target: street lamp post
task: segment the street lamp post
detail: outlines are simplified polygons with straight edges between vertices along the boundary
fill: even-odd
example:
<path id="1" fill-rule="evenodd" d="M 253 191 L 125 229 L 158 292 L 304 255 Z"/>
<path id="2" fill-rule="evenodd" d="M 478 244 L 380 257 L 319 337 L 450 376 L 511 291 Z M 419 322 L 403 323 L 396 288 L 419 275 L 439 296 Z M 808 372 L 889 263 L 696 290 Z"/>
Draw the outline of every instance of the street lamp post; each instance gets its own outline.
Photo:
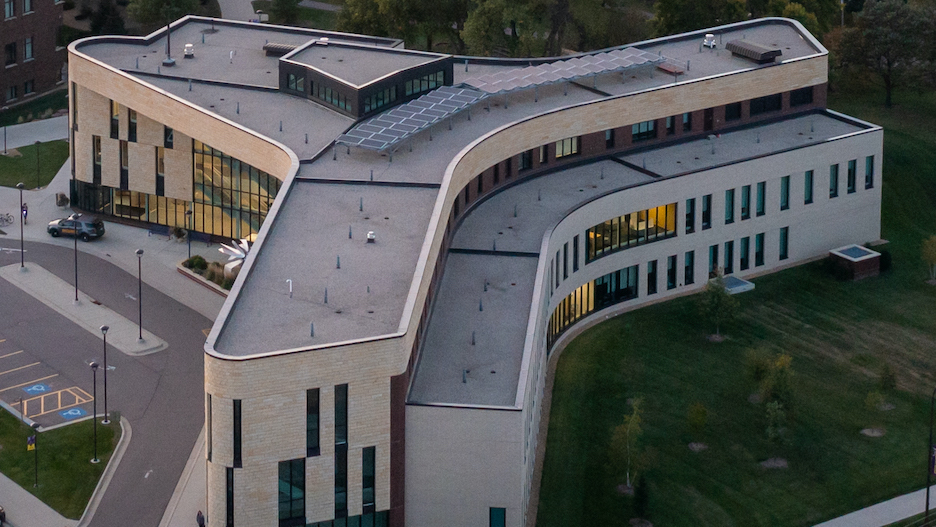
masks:
<path id="1" fill-rule="evenodd" d="M 23 194 L 24 184 L 20 182 L 16 184 L 16 187 L 19 191 L 20 212 L 21 242 L 21 270 L 24 270 L 24 219 L 22 214 L 23 206 Z"/>
<path id="2" fill-rule="evenodd" d="M 191 206 L 186 210 L 185 214 L 187 218 L 188 233 L 186 234 L 188 245 L 188 258 L 191 259 L 191 244 L 192 222 L 193 212 Z"/>
<path id="3" fill-rule="evenodd" d="M 35 476 L 34 487 L 38 487 L 38 433 L 39 425 L 37 422 L 33 422 L 31 425 L 34 431 L 34 458 Z"/>
<path id="4" fill-rule="evenodd" d="M 141 248 L 134 251 L 138 258 L 138 295 L 139 317 L 139 334 L 138 341 L 143 343 L 142 326 L 142 256 L 144 252 Z"/>
<path id="5" fill-rule="evenodd" d="M 96 373 L 99 365 L 95 362 L 91 362 L 90 365 L 93 375 L 93 414 L 92 418 L 93 424 L 93 457 L 90 461 L 91 463 L 96 464 L 100 461 L 97 455 L 97 436 L 96 401 Z"/>
<path id="6" fill-rule="evenodd" d="M 924 521 L 924 526 L 929 525 L 930 491 L 930 485 L 931 475 L 934 471 L 934 461 L 936 461 L 933 442 L 934 405 L 936 401 L 936 388 L 934 388 L 931 398 L 930 427 L 929 434 L 927 464 L 926 497 Z"/>
<path id="7" fill-rule="evenodd" d="M 78 248 L 77 240 L 78 242 L 77 229 L 76 227 L 76 235 L 72 238 L 74 238 L 74 254 L 75 294 L 75 298 L 74 300 L 75 304 L 79 304 L 78 285 Z"/>
<path id="8" fill-rule="evenodd" d="M 110 424 L 107 399 L 107 373 L 108 369 L 107 364 L 107 347 L 106 336 L 109 329 L 108 325 L 102 325 L 100 329 L 102 333 L 104 342 L 104 360 L 103 364 L 104 376 L 104 418 L 101 422 L 105 425 Z"/>

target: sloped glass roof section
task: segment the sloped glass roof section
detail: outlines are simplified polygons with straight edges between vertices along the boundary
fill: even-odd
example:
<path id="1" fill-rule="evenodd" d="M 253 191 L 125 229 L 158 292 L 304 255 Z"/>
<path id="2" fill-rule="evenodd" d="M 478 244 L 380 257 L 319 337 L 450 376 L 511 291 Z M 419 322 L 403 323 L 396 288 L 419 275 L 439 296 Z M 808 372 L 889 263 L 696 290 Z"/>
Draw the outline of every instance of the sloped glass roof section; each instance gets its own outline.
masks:
<path id="1" fill-rule="evenodd" d="M 446 118 L 450 117 L 464 110 L 484 97 L 484 93 L 472 89 L 444 86 L 407 103 L 387 111 L 360 123 L 338 138 L 335 143 L 351 146 L 357 146 L 373 150 L 384 151 L 411 136 Z"/>

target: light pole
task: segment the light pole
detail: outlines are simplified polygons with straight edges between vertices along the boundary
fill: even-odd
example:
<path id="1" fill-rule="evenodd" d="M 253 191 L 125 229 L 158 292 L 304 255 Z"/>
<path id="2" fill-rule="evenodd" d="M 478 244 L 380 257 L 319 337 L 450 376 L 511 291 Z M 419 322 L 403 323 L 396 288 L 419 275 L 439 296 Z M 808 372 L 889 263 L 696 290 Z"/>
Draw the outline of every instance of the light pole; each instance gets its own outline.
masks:
<path id="1" fill-rule="evenodd" d="M 34 487 L 38 487 L 38 433 L 39 425 L 37 422 L 33 422 L 31 425 L 34 431 L 34 458 L 35 476 Z"/>
<path id="2" fill-rule="evenodd" d="M 138 294 L 139 316 L 139 333 L 138 342 L 143 342 L 142 327 L 142 256 L 144 252 L 141 248 L 134 251 L 138 258 Z"/>
<path id="3" fill-rule="evenodd" d="M 186 210 L 185 214 L 187 218 L 188 234 L 187 232 L 188 252 L 188 258 L 191 259 L 191 242 L 192 222 L 193 212 L 191 206 Z"/>
<path id="4" fill-rule="evenodd" d="M 110 424 L 107 400 L 107 373 L 108 369 L 107 364 L 107 347 L 106 336 L 109 329 L 108 325 L 102 325 L 100 329 L 102 333 L 104 342 L 104 360 L 103 364 L 104 376 L 104 418 L 101 422 L 105 425 Z"/>
<path id="5" fill-rule="evenodd" d="M 36 190 L 40 189 L 40 161 L 39 150 L 41 143 L 40 141 L 35 141 L 37 168 Z"/>
<path id="6" fill-rule="evenodd" d="M 78 242 L 77 229 L 76 225 L 76 235 L 72 238 L 74 238 L 74 256 L 75 288 L 75 297 L 74 301 L 76 305 L 79 303 L 78 286 L 78 253 L 77 246 L 78 248 L 77 240 Z"/>
<path id="7" fill-rule="evenodd" d="M 19 191 L 20 212 L 21 242 L 21 270 L 24 270 L 24 219 L 22 214 L 23 206 L 23 194 L 24 184 L 20 182 L 16 184 L 16 187 Z"/>
<path id="8" fill-rule="evenodd" d="M 97 455 L 97 438 L 96 399 L 96 373 L 99 365 L 95 362 L 91 362 L 90 365 L 93 375 L 93 414 L 92 418 L 93 424 L 93 457 L 90 461 L 91 463 L 96 464 L 100 461 Z"/>
<path id="9" fill-rule="evenodd" d="M 168 4 L 163 7 L 163 11 L 167 21 L 167 33 L 166 58 L 162 62 L 163 66 L 171 67 L 175 65 L 175 61 L 171 57 L 171 9 Z"/>
<path id="10" fill-rule="evenodd" d="M 927 463 L 926 497 L 924 521 L 924 526 L 929 525 L 930 491 L 930 480 L 936 466 L 934 463 L 936 459 L 933 442 L 934 402 L 936 402 L 936 388 L 934 388 L 931 398 L 930 426 L 929 435 Z"/>

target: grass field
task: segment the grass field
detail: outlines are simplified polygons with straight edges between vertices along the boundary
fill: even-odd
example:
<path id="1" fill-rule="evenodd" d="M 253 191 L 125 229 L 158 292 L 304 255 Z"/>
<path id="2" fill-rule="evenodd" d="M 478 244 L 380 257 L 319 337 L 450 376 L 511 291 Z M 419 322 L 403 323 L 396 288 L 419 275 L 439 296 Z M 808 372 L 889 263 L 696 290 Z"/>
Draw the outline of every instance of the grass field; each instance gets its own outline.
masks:
<path id="1" fill-rule="evenodd" d="M 18 156 L 10 155 L 4 156 L 0 152 L 0 186 L 14 187 L 17 183 L 23 182 L 26 189 L 37 188 L 37 147 L 39 152 L 38 169 L 38 176 L 39 186 L 43 187 L 49 184 L 68 157 L 69 153 L 68 143 L 64 141 L 53 141 L 36 145 L 31 145 L 17 148 Z"/>
<path id="2" fill-rule="evenodd" d="M 726 331 L 730 339 L 718 345 L 707 341 L 692 298 L 679 299 L 619 316 L 582 334 L 562 354 L 556 374 L 538 518 L 541 527 L 576 525 L 624 525 L 633 515 L 633 499 L 619 495 L 615 487 L 624 481 L 624 473 L 609 462 L 611 432 L 629 411 L 628 398 L 643 399 L 642 449 L 649 492 L 648 518 L 659 526 L 807 526 L 924 486 L 930 391 L 936 366 L 936 289 L 923 283 L 928 276 L 920 257 L 920 242 L 936 230 L 936 95 L 901 94 L 896 108 L 884 110 L 879 92 L 856 89 L 854 93 L 837 93 L 830 98 L 830 108 L 885 126 L 883 190 L 883 235 L 893 256 L 893 269 L 880 277 L 856 283 L 836 282 L 823 272 L 821 264 L 811 264 L 757 279 L 755 291 L 740 296 L 742 316 Z M 746 367 L 747 349 L 792 355 L 794 405 L 790 409 L 786 444 L 767 441 L 764 405 L 748 401 L 757 388 Z M 884 412 L 865 404 L 870 392 L 878 390 L 879 373 L 886 362 L 896 372 L 897 390 L 884 395 L 895 408 Z M 708 409 L 708 420 L 701 432 L 691 432 L 686 415 L 690 405 L 699 402 Z M 758 463 L 774 456 L 788 460 L 789 469 L 764 469 Z M 886 429 L 884 437 L 870 439 L 858 432 L 871 427 Z M 709 447 L 698 454 L 687 447 L 693 440 Z"/>
<path id="3" fill-rule="evenodd" d="M 93 453 L 93 422 L 88 420 L 39 434 L 37 451 L 27 451 L 27 437 L 33 434 L 32 429 L 7 412 L 0 410 L 0 471 L 28 491 L 34 494 L 51 507 L 67 518 L 78 519 L 84 510 L 120 436 L 119 419 L 106 426 L 98 423 L 98 457 L 101 462 L 97 464 L 90 463 Z M 36 452 L 38 455 L 38 488 L 34 488 Z"/>
<path id="4" fill-rule="evenodd" d="M 335 30 L 337 23 L 337 17 L 338 13 L 330 11 L 316 9 L 300 6 L 297 20 L 291 24 L 295 26 L 326 30 Z M 255 0 L 251 2 L 254 11 L 261 10 L 269 14 L 272 0 Z M 271 17 L 270 23 L 283 23 Z M 335 0 L 324 2 L 334 4 L 340 4 Z"/>
<path id="5" fill-rule="evenodd" d="M 0 127 L 26 122 L 43 117 L 47 117 L 57 110 L 68 108 L 68 102 L 67 91 L 63 89 L 37 98 L 27 103 L 0 112 Z"/>

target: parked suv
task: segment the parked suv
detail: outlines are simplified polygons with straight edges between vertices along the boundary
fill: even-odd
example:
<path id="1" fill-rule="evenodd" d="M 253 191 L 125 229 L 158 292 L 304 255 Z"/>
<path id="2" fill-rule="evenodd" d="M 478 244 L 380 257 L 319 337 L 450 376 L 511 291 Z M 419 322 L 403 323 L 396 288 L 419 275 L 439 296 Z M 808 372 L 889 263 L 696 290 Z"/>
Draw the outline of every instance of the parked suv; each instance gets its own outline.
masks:
<path id="1" fill-rule="evenodd" d="M 88 241 L 93 238 L 97 238 L 103 235 L 105 230 L 103 221 L 95 217 L 82 214 L 74 214 L 66 218 L 60 219 L 50 222 L 47 228 L 48 233 L 53 237 L 57 237 L 61 235 L 76 236 L 83 241 Z"/>

